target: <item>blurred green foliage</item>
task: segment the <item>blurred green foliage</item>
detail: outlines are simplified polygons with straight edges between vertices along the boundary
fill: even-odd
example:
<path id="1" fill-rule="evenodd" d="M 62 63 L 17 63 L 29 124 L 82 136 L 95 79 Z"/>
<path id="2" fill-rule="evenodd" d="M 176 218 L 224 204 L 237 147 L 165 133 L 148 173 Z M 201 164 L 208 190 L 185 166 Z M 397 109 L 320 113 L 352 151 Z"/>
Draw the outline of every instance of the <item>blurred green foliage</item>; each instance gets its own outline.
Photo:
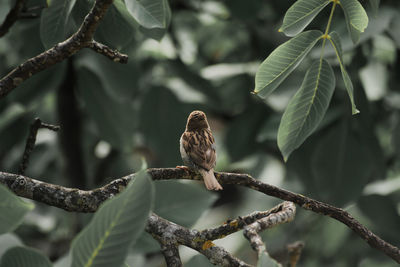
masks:
<path id="1" fill-rule="evenodd" d="M 335 52 L 329 45 L 325 49 L 325 58 L 333 68 L 336 79 L 336 86 L 328 110 L 315 132 L 284 163 L 276 139 L 280 119 L 290 99 L 300 87 L 307 69 L 320 55 L 320 47 L 315 47 L 308 56 L 269 97 L 262 99 L 250 93 L 255 87 L 254 78 L 259 64 L 279 45 L 289 39 L 278 30 L 292 1 L 198 1 L 169 0 L 157 1 L 154 19 L 129 13 L 145 7 L 153 1 L 119 0 L 109 9 L 94 38 L 129 55 L 129 63 L 123 66 L 89 50 L 83 50 L 64 62 L 33 76 L 0 101 L 0 170 L 17 173 L 30 123 L 38 116 L 42 121 L 62 126 L 59 134 L 41 129 L 26 175 L 41 180 L 67 186 L 93 188 L 120 176 L 139 171 L 144 157 L 150 167 L 172 167 L 182 164 L 179 153 L 179 136 L 184 131 L 187 115 L 196 108 L 207 113 L 217 144 L 217 170 L 243 172 L 273 184 L 344 208 L 383 238 L 399 247 L 400 195 L 400 55 L 400 3 L 394 0 L 383 1 L 377 10 L 377 1 L 361 1 L 369 17 L 368 26 L 357 44 L 353 44 L 346 27 L 345 14 L 335 11 L 331 28 L 341 36 L 344 64 L 354 87 L 354 99 L 360 114 L 352 116 L 352 109 Z M 305 240 L 305 246 L 299 266 L 395 266 L 393 261 L 371 247 L 340 223 L 299 209 L 294 222 L 263 233 L 269 254 L 280 261 L 287 244 L 297 240 Z M 204 186 L 195 182 L 189 183 L 175 182 L 155 182 L 155 212 L 177 223 L 199 229 L 221 224 L 229 218 L 272 207 L 278 200 L 241 188 L 225 185 L 223 193 L 206 192 Z M 19 20 L 0 41 L 0 73 L 2 77 L 19 64 L 76 31 L 94 1 L 89 0 L 69 1 L 72 6 L 52 7 L 43 10 L 40 18 Z M 14 233 L 0 236 L 0 254 L 12 246 L 24 244 L 38 249 L 53 261 L 67 255 L 72 240 L 89 221 L 91 216 L 64 212 L 38 203 Z M 142 266 L 158 266 L 164 264 L 157 243 L 144 233 L 131 250 L 127 261 Z M 245 261 L 255 265 L 258 257 L 241 235 L 234 235 L 217 242 Z M 324 31 L 330 10 L 323 9 L 307 28 Z M 187 266 L 204 266 L 204 256 L 192 257 L 194 252 L 182 250 L 182 257 Z M 0 22 L 4 19 L 14 0 L 0 1 Z M 28 6 L 44 6 L 45 0 L 28 0 Z M 54 28 L 47 24 L 57 19 L 62 27 Z M 84 166 L 79 174 L 75 166 Z"/>

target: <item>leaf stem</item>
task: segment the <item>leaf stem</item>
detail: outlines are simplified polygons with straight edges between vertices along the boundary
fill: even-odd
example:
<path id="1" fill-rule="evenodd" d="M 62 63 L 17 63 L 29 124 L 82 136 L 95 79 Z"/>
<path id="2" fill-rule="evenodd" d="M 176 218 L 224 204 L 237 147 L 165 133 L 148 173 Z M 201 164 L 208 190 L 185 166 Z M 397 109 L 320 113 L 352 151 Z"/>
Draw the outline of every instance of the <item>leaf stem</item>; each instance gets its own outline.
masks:
<path id="1" fill-rule="evenodd" d="M 322 37 L 323 39 L 322 48 L 320 60 L 322 60 L 324 54 L 324 50 L 326 42 L 326 41 L 329 37 L 329 32 L 333 16 L 336 6 L 337 5 L 339 1 L 337 0 L 332 0 L 333 4 L 328 21 L 326 29 L 324 35 Z"/>

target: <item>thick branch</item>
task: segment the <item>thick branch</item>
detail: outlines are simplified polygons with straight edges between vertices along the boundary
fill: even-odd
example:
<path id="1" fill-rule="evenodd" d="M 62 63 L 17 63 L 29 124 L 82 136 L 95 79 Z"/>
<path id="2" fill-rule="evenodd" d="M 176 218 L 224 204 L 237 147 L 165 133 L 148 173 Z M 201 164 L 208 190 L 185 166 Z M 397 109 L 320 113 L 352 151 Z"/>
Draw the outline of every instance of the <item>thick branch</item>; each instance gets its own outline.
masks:
<path id="1" fill-rule="evenodd" d="M 96 0 L 96 1 L 91 10 L 87 15 L 76 33 L 66 40 L 57 44 L 53 47 L 42 53 L 28 60 L 17 67 L 0 80 L 0 99 L 5 96 L 20 84 L 35 74 L 55 64 L 60 62 L 76 53 L 83 48 L 94 46 L 92 42 L 94 33 L 103 17 L 114 0 Z M 126 63 L 126 61 L 120 60 L 127 57 L 115 51 L 111 53 L 109 47 L 107 50 L 108 57 L 116 56 L 112 59 L 117 62 Z M 106 54 L 103 51 L 102 54 Z"/>
<path id="2" fill-rule="evenodd" d="M 6 17 L 4 21 L 0 26 L 0 37 L 4 36 L 9 30 L 12 26 L 18 19 L 23 8 L 24 8 L 25 2 L 27 0 L 16 0 L 14 7 L 10 10 Z"/>
<path id="3" fill-rule="evenodd" d="M 133 174 L 117 179 L 106 185 L 100 188 L 88 191 L 84 191 L 76 189 L 67 188 L 56 185 L 48 184 L 22 176 L 8 173 L 0 172 L 0 182 L 6 185 L 18 195 L 35 200 L 70 211 L 85 212 L 94 212 L 102 202 L 111 196 L 120 192 L 135 175 Z M 244 186 L 271 196 L 297 204 L 303 208 L 321 214 L 331 217 L 345 224 L 363 239 L 372 247 L 382 251 L 397 262 L 400 263 L 400 249 L 385 241 L 373 233 L 360 223 L 347 212 L 341 209 L 319 201 L 267 184 L 257 180 L 246 174 L 224 173 L 214 173 L 221 184 L 232 184 Z M 182 179 L 201 180 L 199 175 L 185 170 L 173 168 L 165 168 L 161 169 L 150 169 L 146 172 L 155 180 Z"/>
<path id="4" fill-rule="evenodd" d="M 171 235 L 167 232 L 160 236 L 153 234 L 153 237 L 159 242 L 161 249 L 161 251 L 164 256 L 166 263 L 168 267 L 179 267 L 183 266 L 181 261 L 179 252 L 178 247 L 179 244 L 176 240 L 175 236 Z M 146 229 L 150 231 L 150 228 Z M 150 234 L 152 234 L 151 231 Z"/>
<path id="5" fill-rule="evenodd" d="M 159 237 L 163 236 L 167 236 L 174 237 L 177 243 L 184 245 L 198 251 L 207 257 L 213 265 L 236 267 L 237 266 L 250 266 L 233 256 L 223 248 L 215 245 L 209 240 L 205 241 L 199 239 L 199 232 L 196 230 L 192 230 L 168 221 L 164 219 L 153 213 L 150 216 L 147 225 L 145 229 L 147 232 Z"/>

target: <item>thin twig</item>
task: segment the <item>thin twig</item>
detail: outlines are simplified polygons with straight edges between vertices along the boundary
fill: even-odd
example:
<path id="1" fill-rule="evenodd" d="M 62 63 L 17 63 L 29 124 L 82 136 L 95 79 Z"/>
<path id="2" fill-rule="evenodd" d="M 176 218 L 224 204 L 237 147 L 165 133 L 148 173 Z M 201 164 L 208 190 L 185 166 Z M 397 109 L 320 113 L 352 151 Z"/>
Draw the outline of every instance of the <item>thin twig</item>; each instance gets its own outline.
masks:
<path id="1" fill-rule="evenodd" d="M 115 62 L 123 63 L 124 64 L 128 62 L 128 56 L 117 51 L 112 49 L 109 47 L 105 45 L 93 40 L 88 46 L 91 49 L 107 57 Z"/>
<path id="2" fill-rule="evenodd" d="M 44 123 L 38 118 L 36 118 L 32 124 L 31 123 L 29 134 L 27 139 L 25 148 L 19 170 L 19 175 L 24 175 L 24 174 L 29 163 L 29 161 L 30 155 L 34 148 L 36 140 L 37 134 L 39 128 L 45 128 L 49 129 L 53 131 L 57 131 L 61 128 L 58 126 Z"/>
<path id="3" fill-rule="evenodd" d="M 18 195 L 35 200 L 70 211 L 85 212 L 94 212 L 103 201 L 123 190 L 129 181 L 134 178 L 136 174 L 132 174 L 115 180 L 108 184 L 100 188 L 88 191 L 84 191 L 76 189 L 67 188 L 56 185 L 48 184 L 26 177 L 8 173 L 0 172 L 0 183 L 7 185 L 13 191 Z M 232 184 L 244 186 L 249 188 L 280 199 L 292 202 L 307 210 L 331 217 L 345 224 L 364 240 L 373 248 L 380 250 L 400 264 L 400 250 L 395 246 L 385 241 L 376 235 L 350 215 L 347 211 L 319 201 L 259 181 L 246 174 L 227 173 L 217 172 L 215 174 L 220 183 L 225 184 Z M 147 173 L 155 180 L 181 179 L 198 180 L 202 180 L 202 177 L 195 173 L 177 168 L 158 168 L 154 169 L 148 169 Z M 33 190 L 38 187 L 42 190 Z M 56 193 L 62 191 L 61 195 Z"/>
<path id="4" fill-rule="evenodd" d="M 93 45 L 93 37 L 94 33 L 109 7 L 112 5 L 113 0 L 96 0 L 92 8 L 85 18 L 77 32 L 66 40 L 57 44 L 51 48 L 21 64 L 0 80 L 0 99 L 4 97 L 24 81 L 31 77 L 33 75 L 54 65 L 73 55 L 84 48 L 91 48 Z M 127 56 L 115 51 L 111 53 L 112 49 L 106 48 L 107 53 L 101 51 L 101 54 L 105 54 L 114 61 L 122 63 L 126 63 L 125 57 Z"/>
<path id="5" fill-rule="evenodd" d="M 24 9 L 25 3 L 26 0 L 16 0 L 15 3 L 14 7 L 11 9 L 10 10 L 6 17 L 4 21 L 0 26 L 0 37 L 4 36 L 9 30 L 12 26 L 18 19 L 22 10 Z"/>

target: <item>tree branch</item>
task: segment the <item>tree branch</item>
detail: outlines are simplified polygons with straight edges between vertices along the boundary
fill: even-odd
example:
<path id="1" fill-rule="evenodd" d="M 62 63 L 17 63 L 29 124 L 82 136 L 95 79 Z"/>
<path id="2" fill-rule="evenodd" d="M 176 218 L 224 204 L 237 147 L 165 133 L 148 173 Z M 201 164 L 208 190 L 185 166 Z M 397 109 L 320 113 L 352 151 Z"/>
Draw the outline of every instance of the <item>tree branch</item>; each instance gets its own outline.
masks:
<path id="1" fill-rule="evenodd" d="M 128 62 L 128 56 L 124 54 L 119 53 L 118 51 L 114 50 L 107 46 L 98 42 L 93 40 L 89 45 L 88 47 L 93 50 L 100 54 L 101 54 L 107 57 L 111 60 L 115 62 L 117 62 L 125 64 Z"/>
<path id="2" fill-rule="evenodd" d="M 26 0 L 16 0 L 15 3 L 14 7 L 10 10 L 6 17 L 4 21 L 0 26 L 0 37 L 4 36 L 9 30 L 12 26 L 18 19 L 22 10 L 24 9 L 25 3 Z"/>
<path id="3" fill-rule="evenodd" d="M 30 155 L 34 148 L 36 140 L 37 133 L 40 127 L 41 128 L 46 128 L 50 130 L 57 131 L 58 131 L 60 127 L 58 126 L 53 125 L 44 123 L 38 118 L 36 118 L 32 124 L 31 123 L 29 134 L 27 139 L 25 148 L 19 170 L 19 174 L 22 175 L 24 174 L 29 162 Z"/>
<path id="4" fill-rule="evenodd" d="M 266 251 L 265 246 L 259 233 L 260 232 L 272 227 L 285 223 L 292 221 L 294 218 L 296 209 L 294 204 L 291 202 L 285 202 L 281 204 L 281 210 L 278 211 L 256 221 L 244 227 L 244 231 L 243 233 L 245 237 L 249 240 L 252 248 L 259 253 Z"/>
<path id="5" fill-rule="evenodd" d="M 123 190 L 130 180 L 134 178 L 135 173 L 115 180 L 103 187 L 88 191 L 79 190 L 45 183 L 26 177 L 10 173 L 0 172 L 0 183 L 4 184 L 19 196 L 26 197 L 35 200 L 70 211 L 83 212 L 94 212 L 103 201 Z M 400 249 L 385 241 L 373 233 L 360 223 L 347 212 L 341 209 L 319 201 L 267 184 L 253 178 L 247 174 L 221 173 L 214 173 L 221 184 L 232 184 L 244 186 L 249 188 L 280 199 L 292 202 L 305 209 L 334 218 L 346 225 L 367 242 L 370 246 L 383 252 L 397 262 L 400 263 Z M 161 168 L 157 169 L 147 169 L 148 174 L 155 180 L 181 179 L 198 180 L 203 180 L 198 174 L 185 170 L 174 168 Z"/>
<path id="6" fill-rule="evenodd" d="M 236 266 L 247 267 L 251 266 L 233 256 L 223 248 L 215 245 L 209 240 L 206 241 L 199 239 L 199 232 L 196 230 L 192 230 L 168 221 L 164 219 L 153 213 L 150 216 L 145 229 L 148 233 L 159 237 L 164 236 L 169 236 L 174 237 L 177 243 L 184 245 L 198 251 L 207 257 L 213 265 L 228 266 L 232 267 Z"/>
<path id="7" fill-rule="evenodd" d="M 85 18 L 78 31 L 65 41 L 61 42 L 44 52 L 28 60 L 17 67 L 0 80 L 0 99 L 4 97 L 24 81 L 31 77 L 33 75 L 56 64 L 73 55 L 84 48 L 91 48 L 93 45 L 93 35 L 104 15 L 113 2 L 113 0 L 96 0 L 92 8 Z M 104 52 L 100 52 L 102 54 L 107 54 L 108 57 L 117 62 L 126 63 L 127 56 L 115 51 L 111 53 L 111 49 L 107 47 Z M 93 49 L 98 52 L 98 50 Z"/>
<path id="8" fill-rule="evenodd" d="M 174 236 L 170 236 L 168 235 L 166 236 L 164 235 L 160 237 L 156 236 L 155 236 L 161 247 L 161 251 L 164 256 L 166 263 L 168 267 L 179 267 L 183 266 L 180 257 L 178 248 L 178 244 Z"/>

